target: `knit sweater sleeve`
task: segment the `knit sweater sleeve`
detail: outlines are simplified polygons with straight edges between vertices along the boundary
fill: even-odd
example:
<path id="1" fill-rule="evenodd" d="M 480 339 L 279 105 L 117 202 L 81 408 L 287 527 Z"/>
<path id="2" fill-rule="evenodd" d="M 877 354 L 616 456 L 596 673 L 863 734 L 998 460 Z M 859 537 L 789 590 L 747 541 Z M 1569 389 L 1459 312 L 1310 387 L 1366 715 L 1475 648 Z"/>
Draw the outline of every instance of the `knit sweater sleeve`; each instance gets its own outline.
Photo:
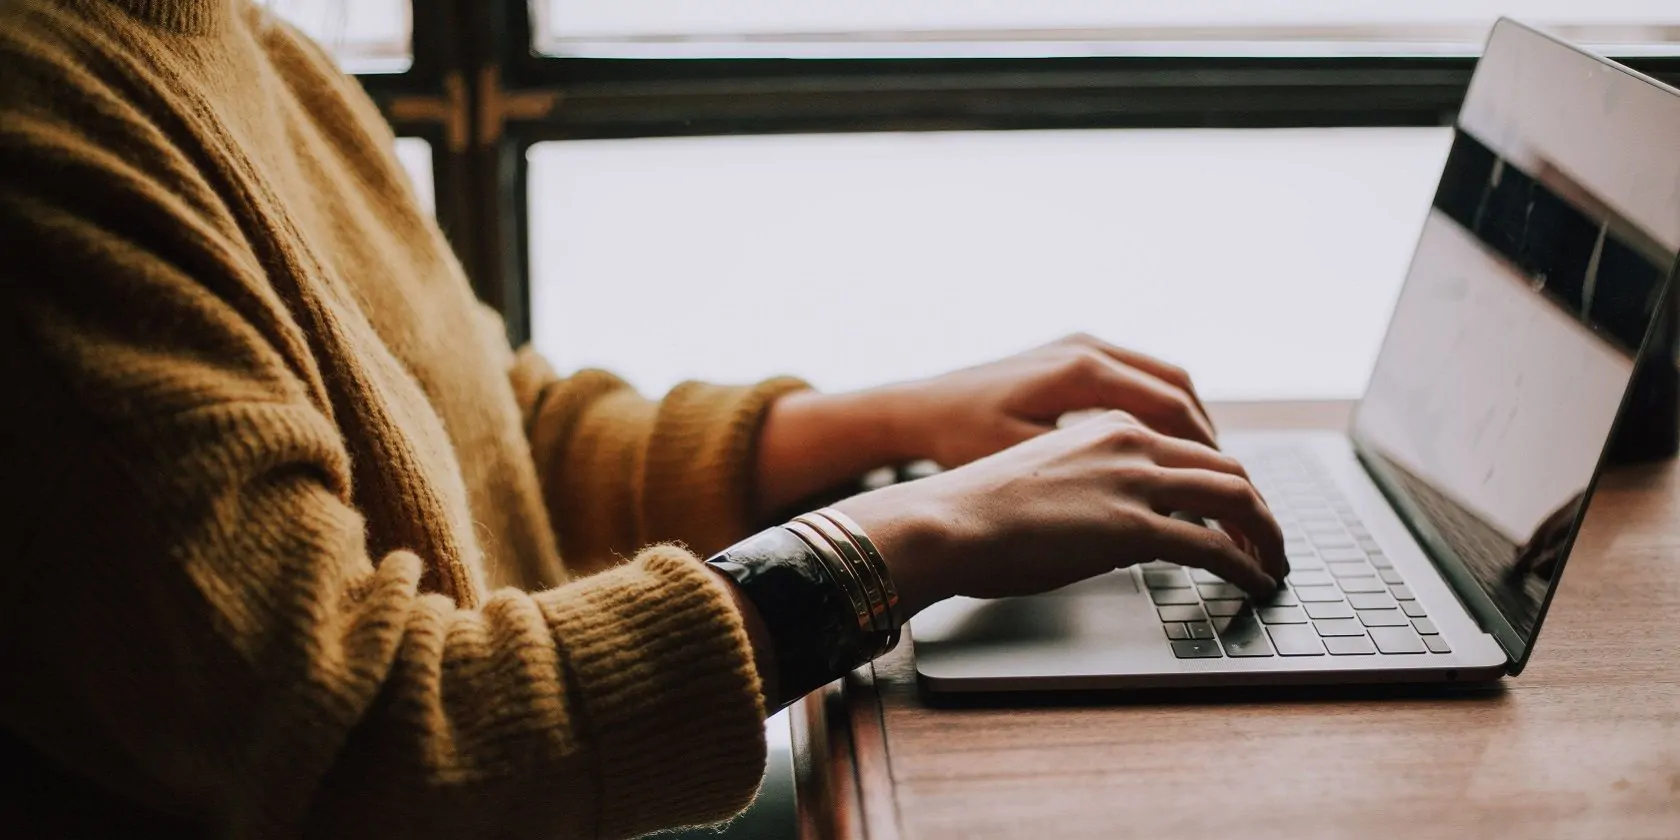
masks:
<path id="1" fill-rule="evenodd" d="M 777 397 L 809 386 L 794 378 L 774 378 L 745 388 L 686 381 L 657 401 L 643 397 L 616 375 L 588 369 L 562 379 L 544 359 L 527 346 L 516 355 L 510 375 L 521 406 L 546 503 L 570 569 L 590 571 L 616 557 L 627 556 L 640 546 L 661 542 L 678 542 L 705 556 L 746 536 L 756 524 L 751 519 L 757 436 L 769 406 Z"/>
<path id="2" fill-rule="evenodd" d="M 721 819 L 745 806 L 763 770 L 762 701 L 749 645 L 724 588 L 687 551 L 654 546 L 612 571 L 534 595 L 503 590 L 472 606 L 420 589 L 428 558 L 406 549 L 371 555 L 352 465 L 333 415 L 303 363 L 309 341 L 263 292 L 265 268 L 189 170 L 99 147 L 49 119 L 12 112 L 0 128 L 0 378 L 14 394 L 0 414 L 0 530 L 8 534 L 0 576 L 0 637 L 7 664 L 0 725 L 74 775 L 159 813 L 176 814 L 231 837 L 625 837 L 663 826 Z M 728 462 L 741 432 L 710 432 L 713 417 L 746 424 L 752 398 L 702 390 L 670 404 L 703 410 L 627 408 L 662 458 Z M 102 103 L 120 136 L 144 138 L 151 127 L 124 120 L 120 105 Z M 722 511 L 737 479 L 726 477 L 699 517 Z M 595 405 L 629 405 L 608 388 Z M 584 409 L 583 429 L 604 424 Z"/>

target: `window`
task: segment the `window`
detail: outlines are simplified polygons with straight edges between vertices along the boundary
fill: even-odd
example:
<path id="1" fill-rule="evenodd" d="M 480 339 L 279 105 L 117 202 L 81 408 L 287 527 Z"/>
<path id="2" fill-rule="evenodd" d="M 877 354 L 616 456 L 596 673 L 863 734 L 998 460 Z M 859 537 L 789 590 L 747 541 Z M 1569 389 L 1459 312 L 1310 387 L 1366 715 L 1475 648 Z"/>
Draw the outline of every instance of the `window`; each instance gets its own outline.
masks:
<path id="1" fill-rule="evenodd" d="M 1168 4 L 1087 0 L 864 0 L 790 3 L 749 0 L 264 0 L 327 45 L 393 121 L 402 157 L 484 298 L 502 310 L 514 341 L 533 339 L 563 367 L 606 364 L 655 392 L 688 375 L 737 380 L 788 370 L 835 389 L 930 372 L 1016 350 L 1073 329 L 1092 330 L 1185 363 L 1214 397 L 1345 396 L 1358 393 L 1430 194 L 1484 32 L 1499 13 L 1538 23 L 1672 83 L 1680 80 L 1680 6 L 1656 0 L 1416 0 L 1200 0 Z M 820 309 L 843 317 L 794 316 Z"/>
<path id="2" fill-rule="evenodd" d="M 716 0 L 699 4 L 674 0 L 534 0 L 539 46 L 550 54 L 643 57 L 663 55 L 834 55 L 1090 55 L 1111 52 L 1169 55 L 1330 55 L 1475 54 L 1494 18 L 1510 14 L 1581 42 L 1626 53 L 1675 54 L 1680 50 L 1680 9 L 1656 0 L 1613 0 L 1586 4 L 1571 0 L 1413 0 L 1404 4 L 1380 0 L 1202 0 L 1174 3 L 1109 2 L 1105 0 L 1046 0 L 998 2 L 955 0 L 866 0 L 790 3 L 767 0 Z"/>
<path id="3" fill-rule="evenodd" d="M 532 319 L 537 347 L 562 367 L 607 365 L 653 393 L 691 376 L 743 381 L 791 371 L 835 390 L 937 373 L 1084 329 L 1171 359 L 1194 370 L 1207 397 L 1353 397 L 1362 390 L 1450 141 L 1448 128 L 1378 129 L 1187 130 L 919 133 L 693 138 L 540 144 L 531 151 Z"/>
<path id="4" fill-rule="evenodd" d="M 1403 4 L 1363 0 L 1208 0 L 1175 4 L 1053 0 L 1039 2 L 672 0 L 511 0 L 504 6 L 510 47 L 501 73 L 509 90 L 560 92 L 558 107 L 506 123 L 502 173 L 524 189 L 507 208 L 518 252 L 504 296 L 526 307 L 513 321 L 561 366 L 607 365 L 655 393 L 688 376 L 739 381 L 789 371 L 835 389 L 921 375 L 998 356 L 1082 328 L 1189 366 L 1212 398 L 1351 397 L 1361 392 L 1449 143 L 1450 126 L 1486 31 L 1500 13 L 1532 21 L 1661 76 L 1680 68 L 1680 6 L 1648 0 L 1424 0 Z"/>

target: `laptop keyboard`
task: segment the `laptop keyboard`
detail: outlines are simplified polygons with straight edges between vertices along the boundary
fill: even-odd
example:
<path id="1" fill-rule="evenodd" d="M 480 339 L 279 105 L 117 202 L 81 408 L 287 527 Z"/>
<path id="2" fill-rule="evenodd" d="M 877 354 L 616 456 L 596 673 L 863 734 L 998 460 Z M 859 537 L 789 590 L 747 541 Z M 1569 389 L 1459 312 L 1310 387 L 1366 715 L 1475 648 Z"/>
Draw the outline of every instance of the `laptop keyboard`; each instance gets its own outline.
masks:
<path id="1" fill-rule="evenodd" d="M 1353 509 L 1313 457 L 1293 447 L 1276 446 L 1245 453 L 1244 465 L 1282 527 L 1292 571 L 1278 591 L 1263 599 L 1248 599 L 1240 589 L 1208 572 L 1158 561 L 1141 566 L 1143 581 L 1157 609 L 1167 639 L 1177 658 L 1411 655 L 1446 654 L 1451 650 L 1400 574 L 1377 546 Z"/>

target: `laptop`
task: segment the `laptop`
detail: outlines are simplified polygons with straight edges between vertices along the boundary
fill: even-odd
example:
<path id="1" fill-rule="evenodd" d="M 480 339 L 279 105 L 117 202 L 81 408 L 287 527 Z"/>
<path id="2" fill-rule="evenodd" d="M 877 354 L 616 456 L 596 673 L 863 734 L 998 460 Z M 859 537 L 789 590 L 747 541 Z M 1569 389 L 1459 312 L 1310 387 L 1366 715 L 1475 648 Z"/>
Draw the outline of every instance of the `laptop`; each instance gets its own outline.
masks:
<path id="1" fill-rule="evenodd" d="M 938 693 L 1311 684 L 1490 681 L 1521 672 L 1531 653 L 1640 363 L 1661 366 L 1674 378 L 1672 342 L 1651 341 L 1669 304 L 1680 232 L 1680 92 L 1510 20 L 1495 24 L 1457 120 L 1447 160 L 1368 387 L 1345 433 L 1272 433 L 1224 436 L 1223 447 L 1243 462 L 1285 530 L 1292 571 L 1277 594 L 1256 601 L 1209 573 L 1158 562 L 1127 568 L 1043 596 L 996 600 L 956 599 L 931 607 L 910 622 L 922 689 Z"/>

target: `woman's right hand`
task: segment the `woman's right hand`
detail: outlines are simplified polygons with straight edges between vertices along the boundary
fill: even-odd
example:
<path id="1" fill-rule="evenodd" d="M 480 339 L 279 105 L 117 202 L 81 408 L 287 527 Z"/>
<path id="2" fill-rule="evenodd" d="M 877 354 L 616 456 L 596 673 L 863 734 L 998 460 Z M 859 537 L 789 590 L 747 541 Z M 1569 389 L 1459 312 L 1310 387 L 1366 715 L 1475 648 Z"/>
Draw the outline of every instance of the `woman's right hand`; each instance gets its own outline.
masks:
<path id="1" fill-rule="evenodd" d="M 953 595 L 990 598 L 1046 592 L 1111 570 L 1157 559 L 1205 569 L 1255 594 L 1271 593 L 1288 570 L 1280 529 L 1241 466 L 1231 457 L 1207 446 L 1154 432 L 1123 412 L 1109 412 L 1036 438 L 954 470 L 857 496 L 835 505 L 858 522 L 879 546 L 909 614 Z M 1218 530 L 1170 517 L 1174 513 L 1189 513 L 1219 524 Z"/>

